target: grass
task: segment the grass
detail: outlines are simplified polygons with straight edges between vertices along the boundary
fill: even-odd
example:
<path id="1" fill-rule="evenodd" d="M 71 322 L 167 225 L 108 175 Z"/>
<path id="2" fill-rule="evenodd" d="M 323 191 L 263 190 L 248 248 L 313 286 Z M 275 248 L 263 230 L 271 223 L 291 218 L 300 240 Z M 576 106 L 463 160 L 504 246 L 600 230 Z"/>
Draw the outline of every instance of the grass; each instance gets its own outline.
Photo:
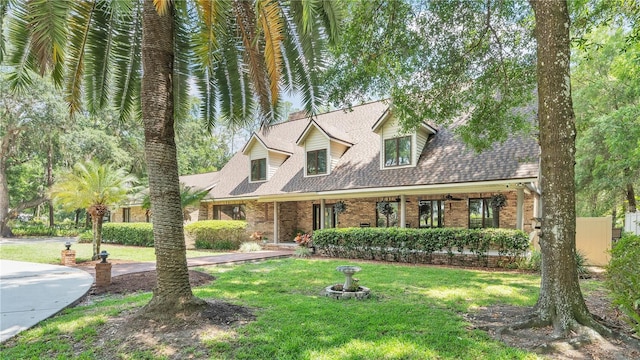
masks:
<path id="1" fill-rule="evenodd" d="M 361 285 L 372 288 L 373 298 L 363 301 L 330 299 L 319 294 L 324 287 L 344 281 L 343 275 L 335 271 L 336 266 L 343 265 L 345 261 L 294 259 L 286 259 L 232 266 L 209 267 L 201 269 L 218 277 L 212 284 L 194 289 L 194 293 L 201 298 L 223 300 L 252 308 L 257 318 L 247 325 L 211 334 L 201 334 L 199 347 L 178 349 L 175 358 L 191 357 L 217 359 L 536 359 L 537 355 L 510 347 L 491 339 L 483 332 L 469 329 L 462 315 L 479 307 L 502 303 L 531 307 L 535 303 L 539 289 L 539 275 L 476 271 L 432 267 L 352 262 L 363 269 L 357 275 Z M 125 310 L 141 307 L 152 297 L 148 293 L 121 297 L 107 297 L 88 306 L 78 306 L 21 334 L 7 345 L 0 346 L 0 359 L 95 359 L 108 354 L 118 359 L 166 359 L 166 344 L 151 344 L 138 348 L 135 354 L 125 353 L 107 339 L 99 340 L 100 326 L 111 317 Z"/>
<path id="2" fill-rule="evenodd" d="M 54 264 L 60 264 L 61 251 L 65 249 L 63 244 L 46 242 L 48 243 L 20 244 L 12 244 L 0 245 L 0 259 L 30 262 Z M 101 250 L 105 250 L 110 254 L 109 259 L 127 260 L 139 262 L 151 262 L 155 261 L 155 257 L 154 248 L 140 247 L 109 244 L 102 244 Z M 90 260 L 92 255 L 92 244 L 88 243 L 76 243 L 72 245 L 71 249 L 76 251 L 76 262 L 78 263 Z M 187 258 L 193 257 L 208 256 L 221 254 L 220 252 L 187 250 Z"/>

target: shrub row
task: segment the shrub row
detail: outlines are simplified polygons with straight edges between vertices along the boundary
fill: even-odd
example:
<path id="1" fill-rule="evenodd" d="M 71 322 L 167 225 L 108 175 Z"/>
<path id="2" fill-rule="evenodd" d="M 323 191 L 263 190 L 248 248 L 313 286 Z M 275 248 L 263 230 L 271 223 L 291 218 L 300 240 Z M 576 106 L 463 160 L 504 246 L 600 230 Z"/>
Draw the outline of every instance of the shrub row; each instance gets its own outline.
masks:
<path id="1" fill-rule="evenodd" d="M 432 255 L 436 252 L 446 252 L 450 259 L 466 250 L 476 255 L 479 262 L 488 266 L 488 250 L 497 250 L 499 255 L 507 258 L 509 262 L 516 261 L 529 247 L 529 241 L 527 236 L 523 231 L 507 229 L 473 229 L 451 228 L 422 229 L 382 228 L 342 228 L 317 230 L 313 234 L 313 242 L 319 252 L 331 257 L 339 257 L 365 259 L 381 259 L 390 261 L 426 263 L 432 262 Z"/>
<path id="2" fill-rule="evenodd" d="M 102 236 L 102 242 L 106 243 L 148 247 L 154 247 L 154 239 L 151 223 L 107 223 L 103 225 Z"/>
<path id="3" fill-rule="evenodd" d="M 640 334 L 640 235 L 625 234 L 616 244 L 611 252 L 611 259 L 607 271 L 607 284 L 611 291 L 614 298 L 614 303 L 618 305 L 623 312 L 628 316 L 634 328 L 636 334 Z"/>
<path id="4" fill-rule="evenodd" d="M 246 241 L 246 222 L 238 220 L 209 220 L 194 222 L 185 226 L 185 235 L 194 239 L 196 248 L 201 249 L 230 250 L 237 250 L 242 242 Z"/>
<path id="5" fill-rule="evenodd" d="M 72 237 L 76 236 L 85 229 L 78 229 L 74 227 L 66 226 L 54 226 L 53 228 L 43 224 L 21 224 L 19 225 L 14 225 L 12 228 L 12 233 L 17 236 L 57 236 Z"/>

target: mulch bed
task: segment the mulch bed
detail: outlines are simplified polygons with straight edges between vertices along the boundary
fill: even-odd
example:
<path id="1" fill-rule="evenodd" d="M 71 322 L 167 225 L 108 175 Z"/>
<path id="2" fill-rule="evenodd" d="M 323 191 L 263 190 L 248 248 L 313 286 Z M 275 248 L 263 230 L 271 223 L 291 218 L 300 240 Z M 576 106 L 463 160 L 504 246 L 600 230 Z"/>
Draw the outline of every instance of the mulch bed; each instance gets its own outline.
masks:
<path id="1" fill-rule="evenodd" d="M 143 272 L 122 275 L 113 277 L 110 286 L 99 287 L 94 284 L 90 290 L 88 295 L 119 294 L 127 294 L 135 292 L 151 292 L 155 286 L 157 277 L 156 271 L 149 271 Z M 195 287 L 205 285 L 210 283 L 216 278 L 213 276 L 202 272 L 191 270 L 189 270 L 189 280 L 191 287 Z"/>

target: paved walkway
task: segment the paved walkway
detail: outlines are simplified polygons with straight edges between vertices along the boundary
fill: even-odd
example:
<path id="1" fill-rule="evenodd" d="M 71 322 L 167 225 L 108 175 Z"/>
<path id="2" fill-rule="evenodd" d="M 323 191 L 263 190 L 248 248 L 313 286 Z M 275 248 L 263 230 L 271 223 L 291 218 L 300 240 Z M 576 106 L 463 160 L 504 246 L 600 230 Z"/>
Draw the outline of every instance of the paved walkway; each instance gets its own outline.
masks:
<path id="1" fill-rule="evenodd" d="M 294 251 L 257 251 L 259 252 L 238 253 L 234 253 L 201 257 L 187 258 L 187 266 L 190 267 L 231 264 L 237 264 L 249 262 L 255 262 L 273 259 L 291 257 Z M 144 262 L 140 263 L 123 263 L 113 264 L 111 272 L 112 277 L 128 274 L 155 270 L 155 262 Z M 95 267 L 82 269 L 95 276 Z"/>
<path id="2" fill-rule="evenodd" d="M 91 267 L 84 269 L 80 267 L 74 268 L 55 265 L 29 263 L 6 260 L 0 260 L 0 343 L 52 316 L 76 302 L 88 292 L 94 282 L 95 268 Z M 193 258 L 188 259 L 188 267 L 213 265 L 234 264 L 260 261 L 291 256 L 294 251 L 261 251 L 246 253 L 235 253 Z M 112 264 L 112 277 L 127 274 L 155 270 L 155 262 L 128 263 Z"/>

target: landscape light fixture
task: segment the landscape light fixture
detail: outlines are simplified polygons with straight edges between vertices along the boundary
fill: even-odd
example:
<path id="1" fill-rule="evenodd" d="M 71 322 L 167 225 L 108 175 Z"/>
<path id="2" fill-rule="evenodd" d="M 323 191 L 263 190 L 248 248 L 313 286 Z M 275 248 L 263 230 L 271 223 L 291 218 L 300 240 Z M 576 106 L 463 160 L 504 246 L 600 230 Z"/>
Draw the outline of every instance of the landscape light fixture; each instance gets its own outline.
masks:
<path id="1" fill-rule="evenodd" d="M 102 260 L 101 263 L 107 263 L 107 261 L 106 260 L 109 255 L 109 253 L 105 250 L 104 250 L 100 252 L 99 256 L 101 259 Z"/>

